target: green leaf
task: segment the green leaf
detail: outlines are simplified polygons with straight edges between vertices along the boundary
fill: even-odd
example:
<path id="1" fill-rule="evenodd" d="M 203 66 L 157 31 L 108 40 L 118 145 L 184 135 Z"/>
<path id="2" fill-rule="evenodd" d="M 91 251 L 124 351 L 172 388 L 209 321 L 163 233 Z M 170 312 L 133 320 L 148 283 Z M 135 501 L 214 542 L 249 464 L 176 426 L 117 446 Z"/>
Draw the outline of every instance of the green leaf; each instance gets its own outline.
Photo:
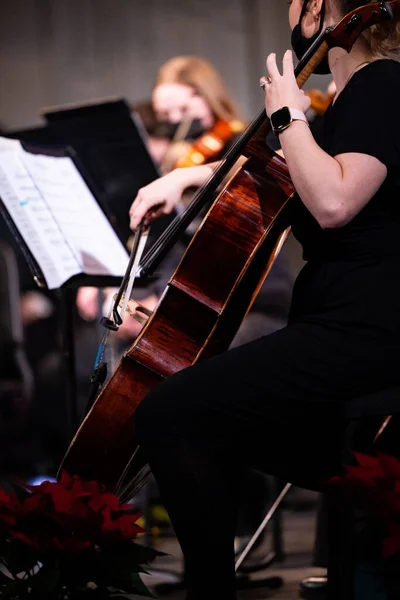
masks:
<path id="1" fill-rule="evenodd" d="M 55 592 L 60 579 L 60 569 L 54 564 L 52 565 L 45 565 L 41 567 L 37 574 L 30 578 L 30 586 L 35 593 L 39 593 L 44 595 L 49 594 Z"/>
<path id="2" fill-rule="evenodd" d="M 99 557 L 99 561 L 96 567 L 96 571 L 92 580 L 98 585 L 102 587 L 111 587 L 127 593 L 136 593 L 139 591 L 145 595 L 151 595 L 142 582 L 138 572 L 142 568 L 137 564 L 131 562 L 130 557 L 122 554 L 117 554 L 113 555 L 100 553 Z"/>
<path id="3" fill-rule="evenodd" d="M 164 556 L 164 554 L 151 548 L 128 542 L 126 545 L 116 544 L 107 548 L 102 548 L 103 559 L 113 565 L 119 563 L 123 563 L 126 570 L 130 572 L 136 571 L 137 573 L 145 571 L 142 565 L 146 565 L 154 561 L 157 556 Z"/>
<path id="4" fill-rule="evenodd" d="M 143 582 L 139 574 L 135 573 L 133 573 L 132 575 L 131 573 L 132 587 L 131 589 L 133 593 L 135 593 L 141 595 L 141 596 L 154 597 L 154 596 Z"/>
<path id="5" fill-rule="evenodd" d="M 122 592 L 133 594 L 137 594 L 141 596 L 154 597 L 153 595 L 147 587 L 143 582 L 138 573 L 133 573 L 121 572 L 118 574 L 114 573 L 114 577 L 110 580 L 109 587 L 115 588 Z"/>
<path id="6" fill-rule="evenodd" d="M 31 496 L 31 492 L 24 487 L 23 483 L 19 482 L 19 481 L 14 479 L 12 482 L 12 486 L 13 490 L 15 493 L 19 502 L 23 503 L 27 497 Z"/>
<path id="7" fill-rule="evenodd" d="M 8 540 L 3 537 L 0 537 L 0 556 L 3 558 L 5 558 L 8 554 L 10 543 Z"/>
<path id="8" fill-rule="evenodd" d="M 18 540 L 16 540 L 9 545 L 9 552 L 6 561 L 10 571 L 14 574 L 31 571 L 37 565 L 37 551 L 30 546 Z"/>
<path id="9" fill-rule="evenodd" d="M 13 599 L 20 597 L 22 598 L 27 593 L 28 589 L 28 582 L 24 580 L 14 580 L 11 582 L 1 590 L 1 596 L 2 600 L 6 600 Z"/>
<path id="10" fill-rule="evenodd" d="M 0 562 L 0 587 L 3 583 L 7 584 L 10 582 L 11 578 L 6 575 L 1 569 L 2 569 L 2 565 Z M 0 599 L 1 597 L 1 592 L 0 594 Z"/>

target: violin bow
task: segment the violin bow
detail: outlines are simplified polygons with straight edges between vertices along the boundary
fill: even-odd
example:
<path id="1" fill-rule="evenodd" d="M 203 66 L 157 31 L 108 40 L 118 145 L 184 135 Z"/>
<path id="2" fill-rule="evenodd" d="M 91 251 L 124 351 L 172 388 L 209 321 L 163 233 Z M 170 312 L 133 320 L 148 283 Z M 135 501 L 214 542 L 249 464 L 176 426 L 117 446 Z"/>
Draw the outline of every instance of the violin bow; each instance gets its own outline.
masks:
<path id="1" fill-rule="evenodd" d="M 172 163 L 174 146 L 180 143 L 185 141 L 187 136 L 189 132 L 194 119 L 192 117 L 185 115 L 184 119 L 180 123 L 173 137 L 167 150 L 160 166 L 160 170 L 162 174 L 166 174 L 172 169 L 174 165 Z"/>

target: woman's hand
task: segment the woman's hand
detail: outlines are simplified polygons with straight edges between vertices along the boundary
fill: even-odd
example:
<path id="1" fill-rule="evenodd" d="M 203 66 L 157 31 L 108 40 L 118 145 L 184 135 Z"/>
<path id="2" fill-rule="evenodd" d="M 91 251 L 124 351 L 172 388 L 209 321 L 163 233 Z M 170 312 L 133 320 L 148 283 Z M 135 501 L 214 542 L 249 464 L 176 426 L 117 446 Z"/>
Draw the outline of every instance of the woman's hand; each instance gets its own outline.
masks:
<path id="1" fill-rule="evenodd" d="M 293 55 L 291 51 L 287 50 L 283 58 L 283 65 L 282 76 L 280 73 L 276 61 L 276 54 L 270 54 L 267 59 L 266 65 L 269 77 L 261 79 L 260 83 L 264 84 L 265 96 L 265 105 L 268 118 L 276 111 L 286 106 L 290 108 L 295 108 L 305 113 L 310 107 L 311 101 L 298 87 L 294 73 Z"/>
<path id="2" fill-rule="evenodd" d="M 84 320 L 88 321 L 92 321 L 96 319 L 98 315 L 98 302 L 99 292 L 98 288 L 94 287 L 83 287 L 79 287 L 76 298 L 76 304 L 80 315 Z"/>
<path id="3" fill-rule="evenodd" d="M 343 226 L 350 222 L 374 196 L 387 176 L 387 167 L 376 158 L 362 153 L 345 153 L 332 157 L 317 144 L 308 126 L 303 121 L 297 120 L 279 134 L 279 139 L 294 187 L 305 206 L 324 230 Z M 265 103 L 268 116 L 285 106 L 306 112 L 310 104 L 310 99 L 299 90 L 294 74 L 292 52 L 286 51 L 283 61 L 283 74 L 279 73 L 275 55 L 271 54 L 267 60 L 269 78 L 262 78 L 260 82 L 265 83 Z"/>
<path id="4" fill-rule="evenodd" d="M 170 214 L 178 203 L 185 188 L 183 184 L 183 178 L 175 171 L 172 172 L 158 179 L 146 186 L 140 189 L 129 211 L 130 219 L 130 226 L 133 231 L 145 217 L 147 225 L 154 219 L 162 215 Z"/>
<path id="5" fill-rule="evenodd" d="M 129 212 L 130 216 L 130 226 L 133 231 L 141 222 L 145 217 L 147 224 L 159 216 L 170 214 L 179 202 L 185 189 L 192 186 L 200 187 L 211 174 L 216 164 L 185 168 L 178 168 L 157 180 L 140 189 L 137 196 L 132 205 Z"/>

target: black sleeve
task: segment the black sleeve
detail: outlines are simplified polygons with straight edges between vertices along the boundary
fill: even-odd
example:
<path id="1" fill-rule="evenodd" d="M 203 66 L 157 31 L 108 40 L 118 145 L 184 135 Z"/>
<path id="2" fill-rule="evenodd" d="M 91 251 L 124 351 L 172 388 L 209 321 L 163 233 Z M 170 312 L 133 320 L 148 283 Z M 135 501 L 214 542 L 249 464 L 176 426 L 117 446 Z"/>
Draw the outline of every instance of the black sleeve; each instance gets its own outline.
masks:
<path id="1" fill-rule="evenodd" d="M 333 109 L 334 113 L 334 125 L 329 146 L 329 153 L 333 156 L 350 152 L 366 154 L 375 157 L 389 168 L 400 168 L 400 116 L 398 112 L 398 99 L 400 95 L 400 65 L 394 61 L 383 60 L 366 67 L 354 75 L 355 79 L 349 83 L 347 88 L 339 96 Z"/>

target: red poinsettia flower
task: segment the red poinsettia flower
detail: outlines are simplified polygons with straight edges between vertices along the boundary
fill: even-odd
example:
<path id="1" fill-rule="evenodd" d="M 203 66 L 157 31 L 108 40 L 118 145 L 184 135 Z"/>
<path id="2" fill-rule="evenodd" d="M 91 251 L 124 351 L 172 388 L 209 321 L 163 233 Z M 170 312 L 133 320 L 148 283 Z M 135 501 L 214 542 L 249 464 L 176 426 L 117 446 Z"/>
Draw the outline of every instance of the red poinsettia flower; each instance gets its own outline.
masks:
<path id="1" fill-rule="evenodd" d="M 128 541 L 136 538 L 138 534 L 144 531 L 136 522 L 141 515 L 138 513 L 132 514 L 114 513 L 107 507 L 103 512 L 104 519 L 101 531 L 101 538 L 105 541 L 121 541 L 125 540 Z"/>
<path id="2" fill-rule="evenodd" d="M 359 453 L 353 453 L 358 465 L 348 466 L 344 475 L 333 477 L 329 483 L 346 486 L 359 491 L 369 500 L 386 526 L 387 536 L 383 543 L 383 553 L 385 558 L 400 552 L 400 461 L 396 458 L 383 453 L 378 453 L 372 456 Z"/>
<path id="3" fill-rule="evenodd" d="M 0 489 L 0 530 L 7 530 L 15 525 L 16 515 L 15 515 L 18 502 L 17 498 L 15 494 L 7 495 L 4 491 Z"/>
<path id="4" fill-rule="evenodd" d="M 117 541 L 131 541 L 144 530 L 135 523 L 140 515 L 132 510 L 132 505 L 121 505 L 117 496 L 102 489 L 98 482 L 81 480 L 78 476 L 71 476 L 63 472 L 58 483 L 44 482 L 37 486 L 22 485 L 27 492 L 27 497 L 20 503 L 15 496 L 8 496 L 2 491 L 0 497 L 0 521 L 10 540 L 19 540 L 37 549 L 39 553 L 77 554 L 87 547 Z"/>
<path id="5" fill-rule="evenodd" d="M 116 511 L 121 508 L 121 505 L 118 498 L 114 494 L 108 493 L 100 493 L 93 496 L 88 500 L 88 505 L 90 509 L 97 513 L 101 513 L 107 508 L 112 511 Z"/>
<path id="6" fill-rule="evenodd" d="M 84 539 L 71 535 L 68 537 L 64 536 L 58 537 L 51 535 L 51 532 L 31 530 L 29 531 L 14 531 L 10 536 L 10 540 L 19 540 L 36 549 L 40 555 L 51 553 L 57 555 L 64 555 L 68 557 L 76 555 L 83 551 L 85 549 L 93 545 L 92 541 L 89 539 Z"/>
<path id="7" fill-rule="evenodd" d="M 107 491 L 96 481 L 91 480 L 91 481 L 81 479 L 78 475 L 70 475 L 65 471 L 63 471 L 59 481 L 59 485 L 63 486 L 66 490 L 70 490 L 78 497 L 95 497 Z"/>
<path id="8" fill-rule="evenodd" d="M 143 591 L 143 585 L 137 577 L 138 572 L 143 571 L 142 565 L 154 559 L 157 553 L 145 547 L 135 547 L 133 542 L 136 536 L 144 530 L 136 524 L 140 515 L 129 504 L 121 504 L 118 498 L 94 481 L 88 481 L 63 473 L 57 483 L 45 482 L 37 486 L 31 486 L 21 483 L 18 497 L 14 494 L 8 495 L 0 489 L 0 536 L 5 544 L 1 545 L 0 557 L 14 579 L 20 573 L 24 572 L 26 576 L 18 581 L 26 592 L 37 585 L 37 566 L 40 580 L 41 568 L 49 588 L 48 597 L 74 596 L 75 592 L 81 593 L 91 581 L 103 592 L 107 592 L 108 586 L 130 593 Z M 126 565 L 123 570 L 115 569 L 115 556 L 122 553 L 127 556 Z M 15 581 L 11 580 L 5 592 L 13 594 Z M 12 561 L 7 560 L 9 556 L 13 557 Z"/>

